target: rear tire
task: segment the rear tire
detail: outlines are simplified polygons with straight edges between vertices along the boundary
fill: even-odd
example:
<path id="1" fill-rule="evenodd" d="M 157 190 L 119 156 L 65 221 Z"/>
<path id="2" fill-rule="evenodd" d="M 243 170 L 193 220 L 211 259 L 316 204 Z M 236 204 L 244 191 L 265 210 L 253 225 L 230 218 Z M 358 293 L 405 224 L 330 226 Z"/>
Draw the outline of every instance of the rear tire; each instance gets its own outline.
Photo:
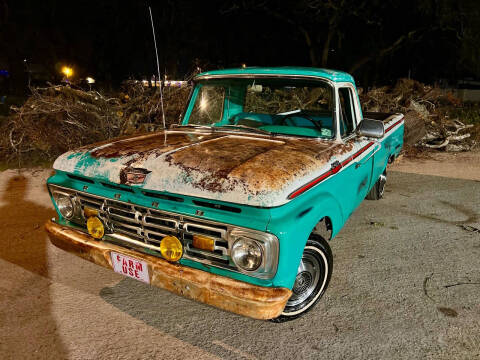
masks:
<path id="1" fill-rule="evenodd" d="M 385 186 L 387 180 L 387 176 L 386 169 L 381 175 L 368 194 L 367 193 L 366 199 L 371 200 L 378 200 L 382 198 L 383 198 L 384 194 Z"/>
<path id="2" fill-rule="evenodd" d="M 288 301 L 281 315 L 270 321 L 278 323 L 293 320 L 303 315 L 312 309 L 321 298 L 325 292 L 329 284 L 333 268 L 333 259 L 330 247 L 327 242 L 319 235 L 312 233 L 306 244 L 298 270 L 296 280 L 292 290 L 292 295 Z"/>

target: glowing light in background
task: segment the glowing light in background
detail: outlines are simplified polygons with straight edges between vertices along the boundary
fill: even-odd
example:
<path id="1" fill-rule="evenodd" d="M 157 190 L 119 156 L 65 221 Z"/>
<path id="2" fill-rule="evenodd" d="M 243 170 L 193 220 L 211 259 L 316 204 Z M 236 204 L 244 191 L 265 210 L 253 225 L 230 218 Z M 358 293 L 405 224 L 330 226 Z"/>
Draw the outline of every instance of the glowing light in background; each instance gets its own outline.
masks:
<path id="1" fill-rule="evenodd" d="M 88 84 L 93 84 L 95 83 L 95 79 L 91 77 L 86 77 L 85 81 L 86 80 Z"/>
<path id="2" fill-rule="evenodd" d="M 62 69 L 62 73 L 68 78 L 72 76 L 73 74 L 73 69 L 71 67 L 65 66 Z"/>

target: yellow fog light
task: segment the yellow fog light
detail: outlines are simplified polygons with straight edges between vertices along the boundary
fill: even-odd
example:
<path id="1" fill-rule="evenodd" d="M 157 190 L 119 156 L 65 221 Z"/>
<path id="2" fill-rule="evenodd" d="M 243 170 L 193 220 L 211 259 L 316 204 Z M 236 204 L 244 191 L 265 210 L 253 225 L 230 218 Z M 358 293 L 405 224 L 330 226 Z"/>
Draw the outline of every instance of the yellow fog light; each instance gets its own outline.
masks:
<path id="1" fill-rule="evenodd" d="M 183 249 L 182 245 L 180 241 L 177 237 L 173 236 L 166 236 L 161 240 L 160 247 L 160 251 L 162 255 L 166 260 L 171 261 L 178 261 L 182 256 Z"/>
<path id="2" fill-rule="evenodd" d="M 215 241 L 214 239 L 203 235 L 193 235 L 193 247 L 200 249 L 209 251 L 213 252 L 214 251 Z"/>
<path id="3" fill-rule="evenodd" d="M 92 216 L 88 218 L 87 223 L 87 229 L 89 234 L 93 237 L 97 239 L 101 239 L 103 237 L 104 233 L 104 226 L 100 219 L 98 217 Z"/>

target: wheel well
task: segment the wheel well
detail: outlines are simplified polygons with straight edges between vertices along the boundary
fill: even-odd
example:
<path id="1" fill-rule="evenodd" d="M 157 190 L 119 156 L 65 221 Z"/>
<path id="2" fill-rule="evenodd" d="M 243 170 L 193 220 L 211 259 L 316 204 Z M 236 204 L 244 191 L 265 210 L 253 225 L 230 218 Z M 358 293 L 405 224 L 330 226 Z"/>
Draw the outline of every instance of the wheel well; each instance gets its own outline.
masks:
<path id="1" fill-rule="evenodd" d="M 333 231 L 332 221 L 331 221 L 330 217 L 326 216 L 322 218 L 321 218 L 314 228 L 313 233 L 322 236 L 324 239 L 329 240 L 331 239 Z"/>

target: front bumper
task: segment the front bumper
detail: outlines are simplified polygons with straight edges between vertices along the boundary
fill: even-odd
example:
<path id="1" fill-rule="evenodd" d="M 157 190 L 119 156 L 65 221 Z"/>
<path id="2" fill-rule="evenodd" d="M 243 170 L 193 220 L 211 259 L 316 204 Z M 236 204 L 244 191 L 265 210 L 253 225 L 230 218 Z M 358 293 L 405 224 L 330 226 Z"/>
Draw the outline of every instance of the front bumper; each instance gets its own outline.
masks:
<path id="1" fill-rule="evenodd" d="M 87 234 L 72 228 L 66 227 L 49 220 L 44 226 L 52 243 L 56 246 L 94 263 L 113 270 L 110 252 L 113 251 L 145 261 L 149 266 L 150 284 L 182 296 L 217 307 L 224 310 L 257 319 L 270 319 L 280 316 L 292 292 L 288 288 L 263 287 L 243 282 L 174 263 L 167 262 L 166 260 L 115 245 L 107 242 L 95 240 Z"/>

